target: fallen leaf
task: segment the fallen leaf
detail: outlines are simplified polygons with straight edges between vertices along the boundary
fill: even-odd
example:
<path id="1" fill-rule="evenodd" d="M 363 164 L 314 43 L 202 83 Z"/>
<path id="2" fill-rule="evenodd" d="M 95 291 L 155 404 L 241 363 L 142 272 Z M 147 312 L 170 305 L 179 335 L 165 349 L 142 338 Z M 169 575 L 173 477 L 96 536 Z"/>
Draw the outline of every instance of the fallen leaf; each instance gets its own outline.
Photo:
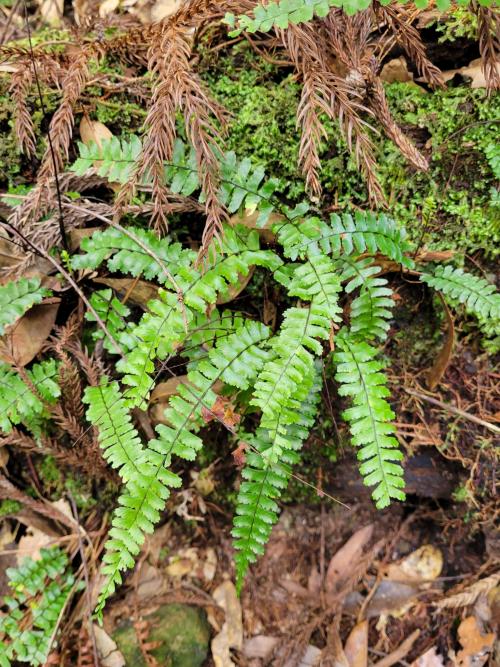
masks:
<path id="1" fill-rule="evenodd" d="M 108 286 L 120 294 L 126 297 L 126 303 L 130 302 L 146 310 L 148 302 L 158 297 L 158 287 L 155 285 L 146 281 L 126 278 L 122 279 L 108 278 L 94 278 L 94 282 Z"/>
<path id="2" fill-rule="evenodd" d="M 383 67 L 380 74 L 380 79 L 388 83 L 413 81 L 413 74 L 409 72 L 406 60 L 404 57 L 398 57 L 387 62 Z"/>
<path id="3" fill-rule="evenodd" d="M 10 355 L 19 366 L 25 366 L 38 354 L 49 335 L 55 323 L 60 301 L 52 299 L 51 302 L 47 302 L 34 306 L 22 317 L 8 329 L 4 336 L 0 338 L 0 359 L 9 362 Z"/>
<path id="4" fill-rule="evenodd" d="M 435 360 L 431 368 L 427 370 L 427 386 L 430 391 L 435 389 L 444 375 L 447 369 L 452 357 L 455 339 L 455 332 L 454 321 L 449 308 L 440 292 L 438 292 L 445 314 L 447 325 L 443 343 Z"/>
<path id="5" fill-rule="evenodd" d="M 386 568 L 385 573 L 386 578 L 395 582 L 401 582 L 407 584 L 421 584 L 433 581 L 440 575 L 443 567 L 443 556 L 441 551 L 432 545 L 424 545 L 396 563 L 392 563 Z"/>
<path id="6" fill-rule="evenodd" d="M 84 116 L 81 121 L 79 129 L 82 142 L 87 145 L 93 142 L 102 148 L 102 141 L 106 141 L 113 138 L 113 133 L 102 123 L 98 121 L 92 121 Z"/>
<path id="7" fill-rule="evenodd" d="M 482 62 L 481 57 L 477 59 L 473 60 L 466 66 L 458 69 L 449 70 L 442 73 L 445 81 L 450 81 L 457 74 L 471 79 L 471 88 L 486 88 L 486 81 L 482 67 Z M 500 74 L 500 62 L 497 62 L 496 67 L 498 73 Z"/>
<path id="8" fill-rule="evenodd" d="M 373 596 L 370 601 L 366 611 L 366 617 L 371 618 L 376 617 L 389 612 L 394 616 L 398 616 L 407 609 L 407 605 L 414 602 L 418 594 L 418 585 L 410 585 L 396 581 L 392 581 L 382 580 L 378 586 Z"/>
<path id="9" fill-rule="evenodd" d="M 432 647 L 422 655 L 416 660 L 412 662 L 410 667 L 445 667 L 442 658 L 436 652 L 436 647 Z"/>
<path id="10" fill-rule="evenodd" d="M 167 585 L 166 578 L 162 576 L 159 569 L 146 562 L 141 565 L 141 566 L 138 572 L 136 591 L 138 598 L 146 601 L 158 595 L 163 594 L 166 590 Z"/>
<path id="11" fill-rule="evenodd" d="M 182 6 L 183 0 L 157 0 L 157 1 L 151 10 L 151 20 L 154 22 L 160 21 L 172 15 Z"/>
<path id="12" fill-rule="evenodd" d="M 367 667 L 368 663 L 368 620 L 364 620 L 354 626 L 347 639 L 344 648 L 344 653 L 350 667 Z"/>
<path id="13" fill-rule="evenodd" d="M 0 267 L 3 268 L 11 266 L 17 262 L 18 262 L 21 257 L 18 246 L 9 241 L 10 237 L 7 231 L 2 227 L 0 227 Z"/>
<path id="14" fill-rule="evenodd" d="M 215 589 L 212 596 L 214 600 L 225 612 L 225 621 L 221 630 L 212 641 L 211 645 L 214 662 L 216 667 L 232 667 L 234 663 L 231 658 L 230 648 L 241 651 L 243 643 L 242 611 L 239 599 L 234 585 L 230 580 L 226 580 Z"/>
<path id="15" fill-rule="evenodd" d="M 496 635 L 492 633 L 483 634 L 478 624 L 477 619 L 473 616 L 469 616 L 462 621 L 457 632 L 459 641 L 463 649 L 457 653 L 456 660 L 457 667 L 480 667 L 486 663 L 491 652 L 495 641 Z"/>
<path id="16" fill-rule="evenodd" d="M 59 27 L 62 21 L 64 5 L 64 0 L 38 0 L 40 8 L 40 12 L 43 22 L 53 27 Z"/>
<path id="17" fill-rule="evenodd" d="M 397 663 L 401 662 L 409 652 L 421 631 L 417 629 L 402 642 L 397 649 L 386 656 L 378 662 L 374 663 L 373 667 L 391 667 Z"/>
<path id="18" fill-rule="evenodd" d="M 243 655 L 247 658 L 260 658 L 267 659 L 279 641 L 278 637 L 262 635 L 258 635 L 245 640 L 243 648 Z"/>
<path id="19" fill-rule="evenodd" d="M 202 407 L 201 415 L 206 424 L 216 420 L 225 425 L 230 430 L 234 430 L 241 420 L 241 415 L 234 410 L 234 405 L 229 398 L 221 396 L 217 396 L 215 402 L 210 408 Z"/>
<path id="20" fill-rule="evenodd" d="M 0 446 L 0 468 L 2 468 L 6 469 L 9 459 L 9 452 L 6 446 Z"/>
<path id="21" fill-rule="evenodd" d="M 28 527 L 24 535 L 20 539 L 18 545 L 16 557 L 17 557 L 17 564 L 21 565 L 24 560 L 27 556 L 31 557 L 35 561 L 41 559 L 40 550 L 43 548 L 47 548 L 52 543 L 54 538 L 36 528 Z"/>
<path id="22" fill-rule="evenodd" d="M 120 4 L 120 0 L 103 0 L 99 6 L 99 15 L 102 19 L 111 14 L 118 8 Z"/>
<path id="23" fill-rule="evenodd" d="M 110 139 L 114 136 L 110 130 L 102 123 L 98 121 L 91 121 L 88 117 L 84 116 L 81 121 L 79 129 L 80 131 L 80 136 L 84 144 L 96 143 L 102 149 L 102 142 Z M 108 183 L 109 187 L 114 191 L 117 192 L 121 189 L 121 185 L 118 183 Z M 94 160 L 93 165 L 96 169 L 101 165 L 102 161 L 98 160 Z"/>
<path id="24" fill-rule="evenodd" d="M 122 654 L 119 650 L 115 642 L 105 631 L 105 630 L 96 624 L 94 624 L 93 628 L 96 646 L 102 667 L 125 667 L 126 663 Z"/>
<path id="25" fill-rule="evenodd" d="M 91 227 L 89 228 L 76 228 L 69 230 L 68 235 L 70 250 L 75 251 L 80 248 L 81 240 L 88 237 L 93 235 L 97 231 L 101 231 L 101 227 Z"/>
<path id="26" fill-rule="evenodd" d="M 369 524 L 356 532 L 336 553 L 330 561 L 327 571 L 325 581 L 325 588 L 328 593 L 332 593 L 339 588 L 355 567 L 362 553 L 363 549 L 369 542 L 373 534 L 374 524 Z"/>

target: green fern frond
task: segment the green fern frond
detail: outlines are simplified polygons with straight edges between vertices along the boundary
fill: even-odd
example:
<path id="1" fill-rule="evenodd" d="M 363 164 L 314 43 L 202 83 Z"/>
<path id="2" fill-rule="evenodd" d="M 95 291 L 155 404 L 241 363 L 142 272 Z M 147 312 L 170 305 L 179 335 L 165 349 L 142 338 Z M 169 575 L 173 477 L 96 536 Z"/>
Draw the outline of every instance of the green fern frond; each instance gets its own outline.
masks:
<path id="1" fill-rule="evenodd" d="M 140 472 L 128 480 L 113 519 L 113 525 L 106 548 L 103 571 L 107 581 L 101 593 L 97 611 L 101 612 L 105 602 L 121 581 L 121 572 L 133 566 L 135 557 L 138 553 L 143 542 L 145 533 L 152 532 L 169 495 L 169 489 L 180 485 L 181 479 L 168 469 L 174 455 L 186 460 L 193 460 L 202 444 L 201 439 L 194 433 L 203 423 L 203 409 L 210 410 L 217 400 L 211 386 L 219 379 L 241 389 L 246 389 L 259 372 L 268 355 L 260 346 L 269 336 L 268 328 L 257 322 L 247 322 L 229 337 L 217 343 L 210 351 L 207 358 L 199 361 L 188 373 L 188 384 L 179 385 L 179 393 L 171 398 L 165 417 L 170 426 L 161 424 L 156 427 L 158 438 L 150 441 L 140 464 Z"/>
<path id="2" fill-rule="evenodd" d="M 73 270 L 96 269 L 105 261 L 109 270 L 143 278 L 147 280 L 157 280 L 161 285 L 167 281 L 163 267 L 148 254 L 144 250 L 132 237 L 135 237 L 155 255 L 171 273 L 176 273 L 181 266 L 188 266 L 193 263 L 197 255 L 193 250 L 182 248 L 181 243 L 172 243 L 168 237 L 159 239 L 153 232 L 135 227 L 126 228 L 132 236 L 128 236 L 118 229 L 109 227 L 102 231 L 97 231 L 90 237 L 82 239 L 81 244 L 82 254 L 74 255 L 71 259 Z"/>
<path id="3" fill-rule="evenodd" d="M 6 327 L 12 324 L 26 313 L 32 306 L 41 302 L 44 297 L 50 295 L 51 291 L 41 286 L 40 278 L 22 278 L 0 286 L 0 335 L 4 335 Z"/>
<path id="4" fill-rule="evenodd" d="M 372 496 L 378 509 L 385 507 L 394 499 L 405 500 L 404 489 L 403 469 L 399 463 L 403 458 L 397 440 L 394 436 L 395 428 L 390 422 L 395 416 L 386 399 L 390 394 L 387 386 L 387 379 L 383 371 L 384 365 L 376 359 L 377 351 L 366 343 L 360 341 L 344 329 L 336 338 L 336 349 L 333 358 L 336 368 L 335 378 L 339 384 L 339 395 L 351 397 L 353 406 L 344 412 L 343 416 L 350 426 L 352 444 L 359 448 L 358 457 L 362 463 L 359 469 L 367 486 L 375 486 Z"/>
<path id="5" fill-rule="evenodd" d="M 121 334 L 127 326 L 127 318 L 130 314 L 130 309 L 118 300 L 111 289 L 97 290 L 91 295 L 90 302 L 95 311 L 105 325 L 110 335 L 113 340 L 118 340 Z M 103 339 L 104 348 L 111 353 L 116 353 L 115 348 L 100 327 L 91 333 L 94 340 L 99 340 Z M 85 319 L 90 322 L 95 322 L 96 318 L 92 312 L 87 311 L 85 315 Z"/>
<path id="6" fill-rule="evenodd" d="M 271 345 L 274 355 L 264 367 L 256 383 L 251 403 L 262 410 L 261 426 L 269 431 L 274 441 L 273 447 L 266 453 L 273 461 L 277 461 L 288 446 L 287 440 L 286 427 L 297 420 L 296 401 L 293 397 L 301 386 L 307 391 L 311 386 L 314 375 L 314 355 L 320 356 L 322 352 L 321 340 L 329 340 L 333 322 L 339 321 L 338 294 L 340 290 L 340 278 L 331 259 L 322 255 L 316 255 L 295 270 L 289 285 L 289 295 L 311 300 L 309 308 L 292 307 L 287 310 L 279 333 L 273 340 Z"/>
<path id="7" fill-rule="evenodd" d="M 74 576 L 70 570 L 66 554 L 57 548 L 40 549 L 40 559 L 36 561 L 27 557 L 18 568 L 8 568 L 6 572 L 12 593 L 1 601 L 8 609 L 7 613 L 0 617 L 0 635 L 1 665 L 10 665 L 11 660 L 36 666 L 45 664 L 51 648 L 50 644 L 60 619 L 60 615 L 71 593 L 77 588 L 81 589 L 82 585 L 76 586 Z"/>
<path id="8" fill-rule="evenodd" d="M 278 184 L 276 179 L 265 180 L 265 171 L 260 167 L 254 168 L 249 159 L 237 160 L 235 153 L 231 151 L 220 155 L 220 188 L 217 194 L 219 201 L 231 214 L 243 208 L 252 211 L 259 209 L 258 225 L 264 225 L 273 209 L 272 196 Z M 133 135 L 129 141 L 114 137 L 99 144 L 93 143 L 86 145 L 79 143 L 80 158 L 69 168 L 79 175 L 83 175 L 97 164 L 97 173 L 113 182 L 125 183 L 129 182 L 134 168 L 134 164 L 141 150 L 141 140 Z M 165 183 L 173 193 L 189 196 L 196 192 L 200 192 L 199 201 L 204 204 L 204 198 L 201 189 L 195 150 L 180 139 L 176 139 L 171 163 L 165 163 Z"/>
<path id="9" fill-rule="evenodd" d="M 316 16 L 320 18 L 327 16 L 332 7 L 341 7 L 347 15 L 353 15 L 368 8 L 372 4 L 372 0 L 279 0 L 256 5 L 251 14 L 235 16 L 231 13 L 226 13 L 224 21 L 231 29 L 228 36 L 236 38 L 243 30 L 251 33 L 260 32 L 268 32 L 274 28 L 286 29 L 291 24 L 299 24 L 311 21 Z M 441 11 L 447 11 L 451 5 L 451 0 L 437 0 L 437 8 Z M 429 4 L 429 0 L 417 0 L 415 4 L 420 9 L 425 9 Z M 481 4 L 488 6 L 492 4 L 494 0 L 482 0 Z M 458 0 L 458 5 L 467 5 L 470 0 Z M 381 0 L 382 5 L 389 4 L 390 0 Z M 399 0 L 402 4 L 406 0 Z"/>
<path id="10" fill-rule="evenodd" d="M 392 296 L 393 292 L 388 286 L 387 279 L 380 277 L 370 276 L 364 283 L 358 296 L 352 301 L 350 311 L 350 332 L 361 340 L 368 341 L 377 338 L 384 341 L 390 326 L 388 320 L 392 317 L 391 308 L 395 305 Z"/>
<path id="11" fill-rule="evenodd" d="M 300 220 L 295 209 L 285 223 L 276 224 L 273 229 L 277 236 L 286 256 L 293 260 L 321 253 L 335 257 L 366 253 L 373 255 L 380 253 L 392 260 L 409 267 L 414 263 L 406 255 L 410 247 L 406 237 L 406 230 L 384 214 L 358 211 L 353 215 L 346 213 L 341 215 L 331 214 L 329 223 L 317 217 L 306 217 Z"/>
<path id="12" fill-rule="evenodd" d="M 242 276 L 248 275 L 251 266 L 262 266 L 274 271 L 283 261 L 271 250 L 260 250 L 258 233 L 244 228 L 227 228 L 222 241 L 221 252 L 212 266 L 203 272 L 193 267 L 181 267 L 175 278 L 182 292 L 182 305 L 177 294 L 164 290 L 159 290 L 159 298 L 148 303 L 149 310 L 134 329 L 132 333 L 137 342 L 133 350 L 117 363 L 117 368 L 123 375 L 123 382 L 130 386 L 125 395 L 132 405 L 140 406 L 145 404 L 153 385 L 151 376 L 154 371 L 154 359 L 161 360 L 181 347 L 187 339 L 196 312 L 204 314 L 209 306 L 215 305 L 218 297 L 227 293 L 230 287 L 237 284 Z"/>
<path id="13" fill-rule="evenodd" d="M 371 0 L 281 0 L 277 2 L 271 1 L 265 5 L 259 4 L 254 8 L 251 15 L 240 15 L 236 17 L 231 12 L 225 15 L 224 21 L 231 29 L 230 36 L 238 36 L 243 30 L 251 33 L 260 32 L 268 32 L 273 28 L 287 29 L 290 24 L 298 24 L 311 21 L 315 16 L 325 17 L 333 6 L 342 6 L 349 15 L 366 8 L 371 4 Z"/>
<path id="14" fill-rule="evenodd" d="M 33 366 L 27 374 L 39 395 L 35 395 L 31 389 L 9 365 L 0 362 L 0 432 L 9 433 L 14 425 L 23 424 L 32 430 L 35 435 L 39 435 L 39 420 L 46 415 L 46 409 L 43 401 L 50 404 L 55 403 L 60 394 L 60 388 L 57 382 L 59 369 L 56 361 L 52 359 Z"/>
<path id="15" fill-rule="evenodd" d="M 432 274 L 423 272 L 420 279 L 428 285 L 441 292 L 446 300 L 453 306 L 464 305 L 467 312 L 479 318 L 488 318 L 494 320 L 500 319 L 500 293 L 496 290 L 495 286 L 484 279 L 466 272 L 462 269 L 449 265 L 445 266 L 437 266 Z"/>
<path id="16" fill-rule="evenodd" d="M 259 428 L 254 435 L 241 434 L 240 440 L 247 443 L 245 467 L 242 472 L 243 481 L 239 490 L 232 533 L 236 552 L 235 558 L 237 575 L 237 587 L 240 589 L 249 565 L 264 553 L 264 548 L 269 539 L 272 527 L 278 519 L 278 508 L 277 501 L 288 484 L 292 466 L 298 462 L 300 449 L 315 421 L 321 388 L 321 376 L 316 368 L 311 389 L 304 392 L 304 386 L 299 387 L 294 398 L 297 402 L 298 417 L 295 423 L 288 425 L 286 429 L 286 439 L 289 444 L 278 461 L 273 462 L 268 452 L 276 447 L 272 437 L 266 429 Z"/>
<path id="17" fill-rule="evenodd" d="M 106 377 L 98 387 L 86 387 L 83 402 L 89 406 L 86 414 L 89 421 L 98 429 L 100 446 L 103 451 L 103 456 L 119 473 L 125 484 L 139 474 L 141 463 L 144 459 L 144 450 L 138 434 L 132 423 L 126 403 L 122 396 L 117 382 L 109 383 Z"/>

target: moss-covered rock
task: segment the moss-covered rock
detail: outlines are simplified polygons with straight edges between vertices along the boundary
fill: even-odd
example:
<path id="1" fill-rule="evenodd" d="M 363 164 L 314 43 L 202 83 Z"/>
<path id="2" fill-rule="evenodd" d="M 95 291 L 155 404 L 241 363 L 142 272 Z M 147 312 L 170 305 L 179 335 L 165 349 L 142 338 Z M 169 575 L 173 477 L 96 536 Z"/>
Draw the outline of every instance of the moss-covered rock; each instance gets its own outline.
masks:
<path id="1" fill-rule="evenodd" d="M 146 618 L 151 625 L 151 631 L 148 636 L 148 641 L 160 644 L 157 648 L 150 652 L 157 660 L 162 667 L 200 667 L 207 657 L 210 637 L 210 631 L 206 615 L 201 609 L 182 604 L 169 604 L 161 607 L 153 614 Z M 141 653 L 134 628 L 129 622 L 115 630 L 113 638 L 124 657 L 127 667 L 148 667 Z"/>

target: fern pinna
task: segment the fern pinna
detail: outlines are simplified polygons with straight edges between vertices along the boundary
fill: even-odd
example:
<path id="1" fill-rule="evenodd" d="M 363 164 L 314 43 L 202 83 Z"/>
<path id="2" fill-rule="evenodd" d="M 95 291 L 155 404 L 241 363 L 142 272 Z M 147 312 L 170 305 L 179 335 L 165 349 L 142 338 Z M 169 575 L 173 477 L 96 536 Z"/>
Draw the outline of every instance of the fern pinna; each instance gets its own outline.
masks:
<path id="1" fill-rule="evenodd" d="M 56 633 L 60 615 L 71 594 L 82 587 L 76 580 L 70 569 L 67 555 L 58 548 L 40 549 L 40 559 L 25 558 L 22 564 L 16 568 L 7 568 L 6 573 L 11 593 L 0 601 L 7 610 L 5 615 L 0 614 L 0 667 L 8 667 L 15 663 L 27 663 L 36 667 L 45 664 L 50 650 L 57 641 Z"/>
<path id="2" fill-rule="evenodd" d="M 226 156 L 220 186 L 229 211 L 259 211 L 256 230 L 242 224 L 224 225 L 224 236 L 204 265 L 197 263 L 195 251 L 168 237 L 160 238 L 140 228 L 105 229 L 82 241 L 80 253 L 71 259 L 74 270 L 96 269 L 104 262 L 110 271 L 154 280 L 159 285 L 158 296 L 150 301 L 139 321 L 108 289 L 94 293 L 93 306 L 119 342 L 124 354 L 116 363 L 117 377 L 86 390 L 87 418 L 98 428 L 104 457 L 121 475 L 123 487 L 105 551 L 103 571 L 106 577 L 98 607 L 99 612 L 139 553 L 146 533 L 153 531 L 172 489 L 182 485 L 179 461 L 192 461 L 203 446 L 199 432 L 206 422 L 219 415 L 214 384 L 223 382 L 226 395 L 239 397 L 242 414 L 227 427 L 246 452 L 233 529 L 237 576 L 240 587 L 247 569 L 263 551 L 279 512 L 278 503 L 317 415 L 323 374 L 336 380 L 339 399 L 360 463 L 360 471 L 379 509 L 404 498 L 403 455 L 396 439 L 387 377 L 376 344 L 385 341 L 390 330 L 393 300 L 389 281 L 381 272 L 388 265 L 421 274 L 421 280 L 441 291 L 453 306 L 457 301 L 456 282 L 460 280 L 462 288 L 458 300 L 483 323 L 497 316 L 497 296 L 490 284 L 451 267 L 422 272 L 411 257 L 413 249 L 401 227 L 386 215 L 360 212 L 331 215 L 327 220 L 311 214 L 306 203 L 292 209 L 279 205 L 273 194 L 275 186 L 248 162 Z M 234 311 L 220 310 L 218 305 L 255 267 L 259 267 L 287 293 L 288 304 L 277 332 Z M 180 383 L 152 440 L 144 442 L 129 415 L 132 408 L 146 408 L 152 389 L 175 355 L 187 362 L 187 381 Z M 179 142 L 174 163 L 165 166 L 165 179 L 174 189 L 190 196 L 201 191 L 191 152 Z M 120 177 L 112 158 L 130 149 L 116 141 L 110 149 L 89 148 L 79 170 L 104 157 L 108 159 L 98 168 L 110 178 Z M 261 248 L 259 226 L 271 231 L 277 243 L 275 248 Z M 273 225 L 268 215 L 273 209 L 281 212 Z"/>

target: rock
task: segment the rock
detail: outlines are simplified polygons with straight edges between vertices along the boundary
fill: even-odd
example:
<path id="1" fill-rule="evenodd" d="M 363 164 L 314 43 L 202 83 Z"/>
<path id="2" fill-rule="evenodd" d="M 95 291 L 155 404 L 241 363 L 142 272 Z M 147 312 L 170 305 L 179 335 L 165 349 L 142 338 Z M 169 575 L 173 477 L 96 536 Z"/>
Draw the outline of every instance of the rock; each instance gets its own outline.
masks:
<path id="1" fill-rule="evenodd" d="M 155 657 L 161 667 L 201 667 L 208 654 L 210 631 L 207 619 L 204 611 L 198 608 L 182 604 L 169 604 L 161 607 L 154 613 L 146 617 L 151 629 L 148 635 L 148 642 L 159 643 L 158 647 L 150 651 L 151 655 Z M 126 667 L 148 667 L 141 653 L 134 628 L 129 622 L 117 628 L 112 636 L 125 659 Z"/>

